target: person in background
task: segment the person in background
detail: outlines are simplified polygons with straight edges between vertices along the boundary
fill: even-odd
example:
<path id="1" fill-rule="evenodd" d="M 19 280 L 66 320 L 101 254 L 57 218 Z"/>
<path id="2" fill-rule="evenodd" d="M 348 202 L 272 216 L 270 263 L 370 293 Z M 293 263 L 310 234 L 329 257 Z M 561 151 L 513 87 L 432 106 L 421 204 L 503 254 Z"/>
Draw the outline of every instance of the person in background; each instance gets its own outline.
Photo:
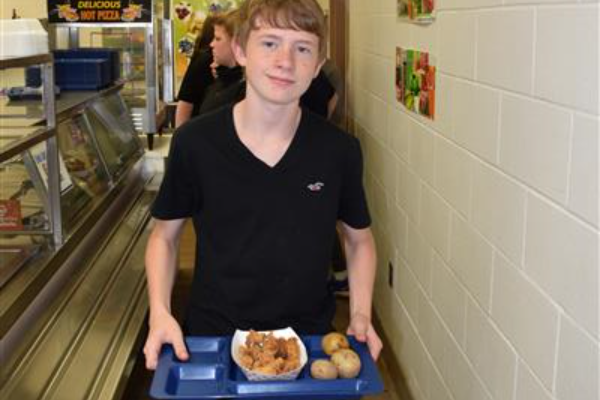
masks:
<path id="1" fill-rule="evenodd" d="M 333 87 L 335 91 L 335 99 L 332 99 L 329 103 L 328 118 L 332 123 L 341 128 L 345 129 L 343 118 L 343 111 L 339 101 L 344 95 L 344 83 L 337 66 L 331 59 L 326 59 L 326 60 L 321 70 L 327 78 L 329 82 Z"/>
<path id="2" fill-rule="evenodd" d="M 312 80 L 311 84 L 300 100 L 300 104 L 306 107 L 313 112 L 318 114 L 329 120 L 337 104 L 338 100 L 338 96 L 335 89 L 321 68 L 317 77 Z"/>
<path id="3" fill-rule="evenodd" d="M 216 16 L 215 14 L 209 14 L 203 24 L 202 30 L 197 39 L 190 63 L 183 78 L 178 96 L 178 100 L 175 117 L 175 127 L 177 128 L 194 116 L 198 115 L 200 107 L 204 99 L 206 93 L 206 89 L 215 81 L 211 69 L 211 65 L 213 62 L 213 57 L 210 44 L 213 40 L 214 34 L 214 23 Z"/>
<path id="4" fill-rule="evenodd" d="M 338 221 L 343 231 L 350 285 L 350 322 L 347 333 L 366 343 L 373 358 L 377 360 L 383 345 L 371 322 L 372 299 L 376 268 L 375 244 L 370 228 L 371 221 L 362 181 L 362 156 L 359 140 L 299 106 L 299 100 L 318 73 L 325 57 L 326 35 L 323 12 L 315 0 L 247 0 L 241 7 L 242 22 L 234 44 L 236 59 L 246 70 L 246 97 L 240 102 L 203 115 L 182 126 L 173 137 L 166 174 L 151 210 L 154 221 L 146 252 L 146 269 L 150 310 L 148 335 L 144 348 L 147 369 L 155 369 L 162 344 L 172 344 L 177 357 L 184 361 L 190 359 L 182 335 L 232 335 L 236 329 L 270 330 L 290 326 L 300 334 L 324 334 L 332 330 L 335 300 L 327 285 L 335 230 Z M 177 266 L 177 247 L 186 218 L 193 218 L 197 243 L 196 265 L 189 306 L 183 330 L 171 314 L 171 297 Z"/>
<path id="5" fill-rule="evenodd" d="M 216 18 L 214 22 L 214 37 L 210 45 L 212 51 L 215 81 L 207 88 L 205 97 L 199 108 L 199 115 L 205 114 L 222 106 L 230 103 L 226 94 L 228 89 L 242 81 L 243 77 L 243 70 L 237 63 L 233 53 L 232 44 L 237 25 L 239 21 L 239 10 L 233 10 Z"/>

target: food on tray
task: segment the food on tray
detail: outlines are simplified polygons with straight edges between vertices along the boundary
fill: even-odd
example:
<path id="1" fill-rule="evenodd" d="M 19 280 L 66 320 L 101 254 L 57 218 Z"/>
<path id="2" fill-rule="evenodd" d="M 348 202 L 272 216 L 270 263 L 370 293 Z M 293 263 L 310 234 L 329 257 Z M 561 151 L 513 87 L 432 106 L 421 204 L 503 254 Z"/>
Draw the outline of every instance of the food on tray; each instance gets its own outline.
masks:
<path id="1" fill-rule="evenodd" d="M 360 358 L 357 353 L 350 349 L 350 345 L 346 336 L 336 332 L 332 332 L 323 337 L 321 343 L 323 351 L 330 356 L 330 360 L 324 359 L 316 359 L 311 365 L 311 376 L 316 379 L 354 378 L 359 375 L 361 368 L 361 363 Z"/>
<path id="2" fill-rule="evenodd" d="M 293 337 L 288 339 L 275 337 L 272 333 L 262 333 L 251 330 L 246 338 L 245 345 L 239 346 L 239 358 L 242 366 L 256 373 L 268 375 L 280 375 L 294 370 L 300 367 L 300 349 L 297 338 Z"/>
<path id="3" fill-rule="evenodd" d="M 313 378 L 317 379 L 326 380 L 330 380 L 338 378 L 338 372 L 337 368 L 330 360 L 322 359 L 316 359 L 311 365 L 310 373 Z"/>
<path id="4" fill-rule="evenodd" d="M 331 357 L 332 363 L 336 366 L 338 373 L 341 378 L 355 378 L 359 373 L 361 368 L 361 364 L 360 357 L 353 350 L 347 349 L 340 349 L 335 352 Z"/>
<path id="5" fill-rule="evenodd" d="M 324 351 L 327 355 L 332 355 L 336 351 L 340 349 L 349 349 L 350 347 L 349 343 L 345 335 L 335 332 L 331 332 L 323 337 L 321 344 Z"/>

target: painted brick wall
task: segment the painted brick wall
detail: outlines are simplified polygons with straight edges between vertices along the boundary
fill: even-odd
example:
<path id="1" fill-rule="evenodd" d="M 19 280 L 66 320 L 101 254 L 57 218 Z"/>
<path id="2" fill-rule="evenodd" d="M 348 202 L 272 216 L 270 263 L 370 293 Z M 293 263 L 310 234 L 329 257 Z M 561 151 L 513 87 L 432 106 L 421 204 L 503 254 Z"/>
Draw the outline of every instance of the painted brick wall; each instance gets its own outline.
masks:
<path id="1" fill-rule="evenodd" d="M 355 133 L 361 138 L 366 162 L 365 176 L 379 252 L 379 265 L 375 304 L 388 336 L 393 339 L 392 349 L 407 375 L 416 400 L 597 400 L 599 396 L 599 159 L 599 1 L 553 0 L 437 0 L 437 22 L 425 27 L 397 20 L 395 0 L 350 0 L 350 112 Z M 438 61 L 436 117 L 434 122 L 408 112 L 394 98 L 394 58 L 396 46 L 430 52 Z M 394 286 L 388 287 L 388 261 L 394 263 Z"/>

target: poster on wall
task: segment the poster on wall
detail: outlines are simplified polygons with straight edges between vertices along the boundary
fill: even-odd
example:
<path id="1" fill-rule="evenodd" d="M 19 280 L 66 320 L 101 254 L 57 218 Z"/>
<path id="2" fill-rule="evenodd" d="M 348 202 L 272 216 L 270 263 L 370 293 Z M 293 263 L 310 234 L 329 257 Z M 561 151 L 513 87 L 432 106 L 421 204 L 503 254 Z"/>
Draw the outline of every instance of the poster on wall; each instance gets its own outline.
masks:
<path id="1" fill-rule="evenodd" d="M 397 0 L 397 14 L 399 19 L 406 19 L 418 23 L 431 23 L 434 19 L 435 0 Z"/>
<path id="2" fill-rule="evenodd" d="M 395 85 L 396 99 L 405 106 L 409 110 L 434 120 L 435 112 L 435 85 L 436 69 L 434 60 L 429 55 L 429 53 L 412 50 L 408 50 L 396 47 L 396 60 Z"/>
<path id="3" fill-rule="evenodd" d="M 175 83 L 175 93 L 179 92 L 179 87 L 191 58 L 193 52 L 196 39 L 201 31 L 202 25 L 208 14 L 218 12 L 225 12 L 237 8 L 243 0 L 173 0 L 171 3 L 171 12 L 173 23 L 173 35 L 175 54 L 174 61 Z"/>
<path id="4" fill-rule="evenodd" d="M 48 8 L 48 22 L 54 23 L 147 23 L 152 21 L 152 17 L 151 0 L 47 0 Z"/>

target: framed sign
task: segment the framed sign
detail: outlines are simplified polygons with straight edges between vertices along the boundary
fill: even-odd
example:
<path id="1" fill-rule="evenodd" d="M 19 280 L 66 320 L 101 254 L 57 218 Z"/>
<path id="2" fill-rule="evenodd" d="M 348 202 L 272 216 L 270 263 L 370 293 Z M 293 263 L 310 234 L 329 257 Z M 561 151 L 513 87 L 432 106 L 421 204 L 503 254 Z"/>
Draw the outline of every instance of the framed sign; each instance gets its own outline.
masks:
<path id="1" fill-rule="evenodd" d="M 152 4 L 151 0 L 48 0 L 48 22 L 53 23 L 146 23 L 152 22 Z"/>

